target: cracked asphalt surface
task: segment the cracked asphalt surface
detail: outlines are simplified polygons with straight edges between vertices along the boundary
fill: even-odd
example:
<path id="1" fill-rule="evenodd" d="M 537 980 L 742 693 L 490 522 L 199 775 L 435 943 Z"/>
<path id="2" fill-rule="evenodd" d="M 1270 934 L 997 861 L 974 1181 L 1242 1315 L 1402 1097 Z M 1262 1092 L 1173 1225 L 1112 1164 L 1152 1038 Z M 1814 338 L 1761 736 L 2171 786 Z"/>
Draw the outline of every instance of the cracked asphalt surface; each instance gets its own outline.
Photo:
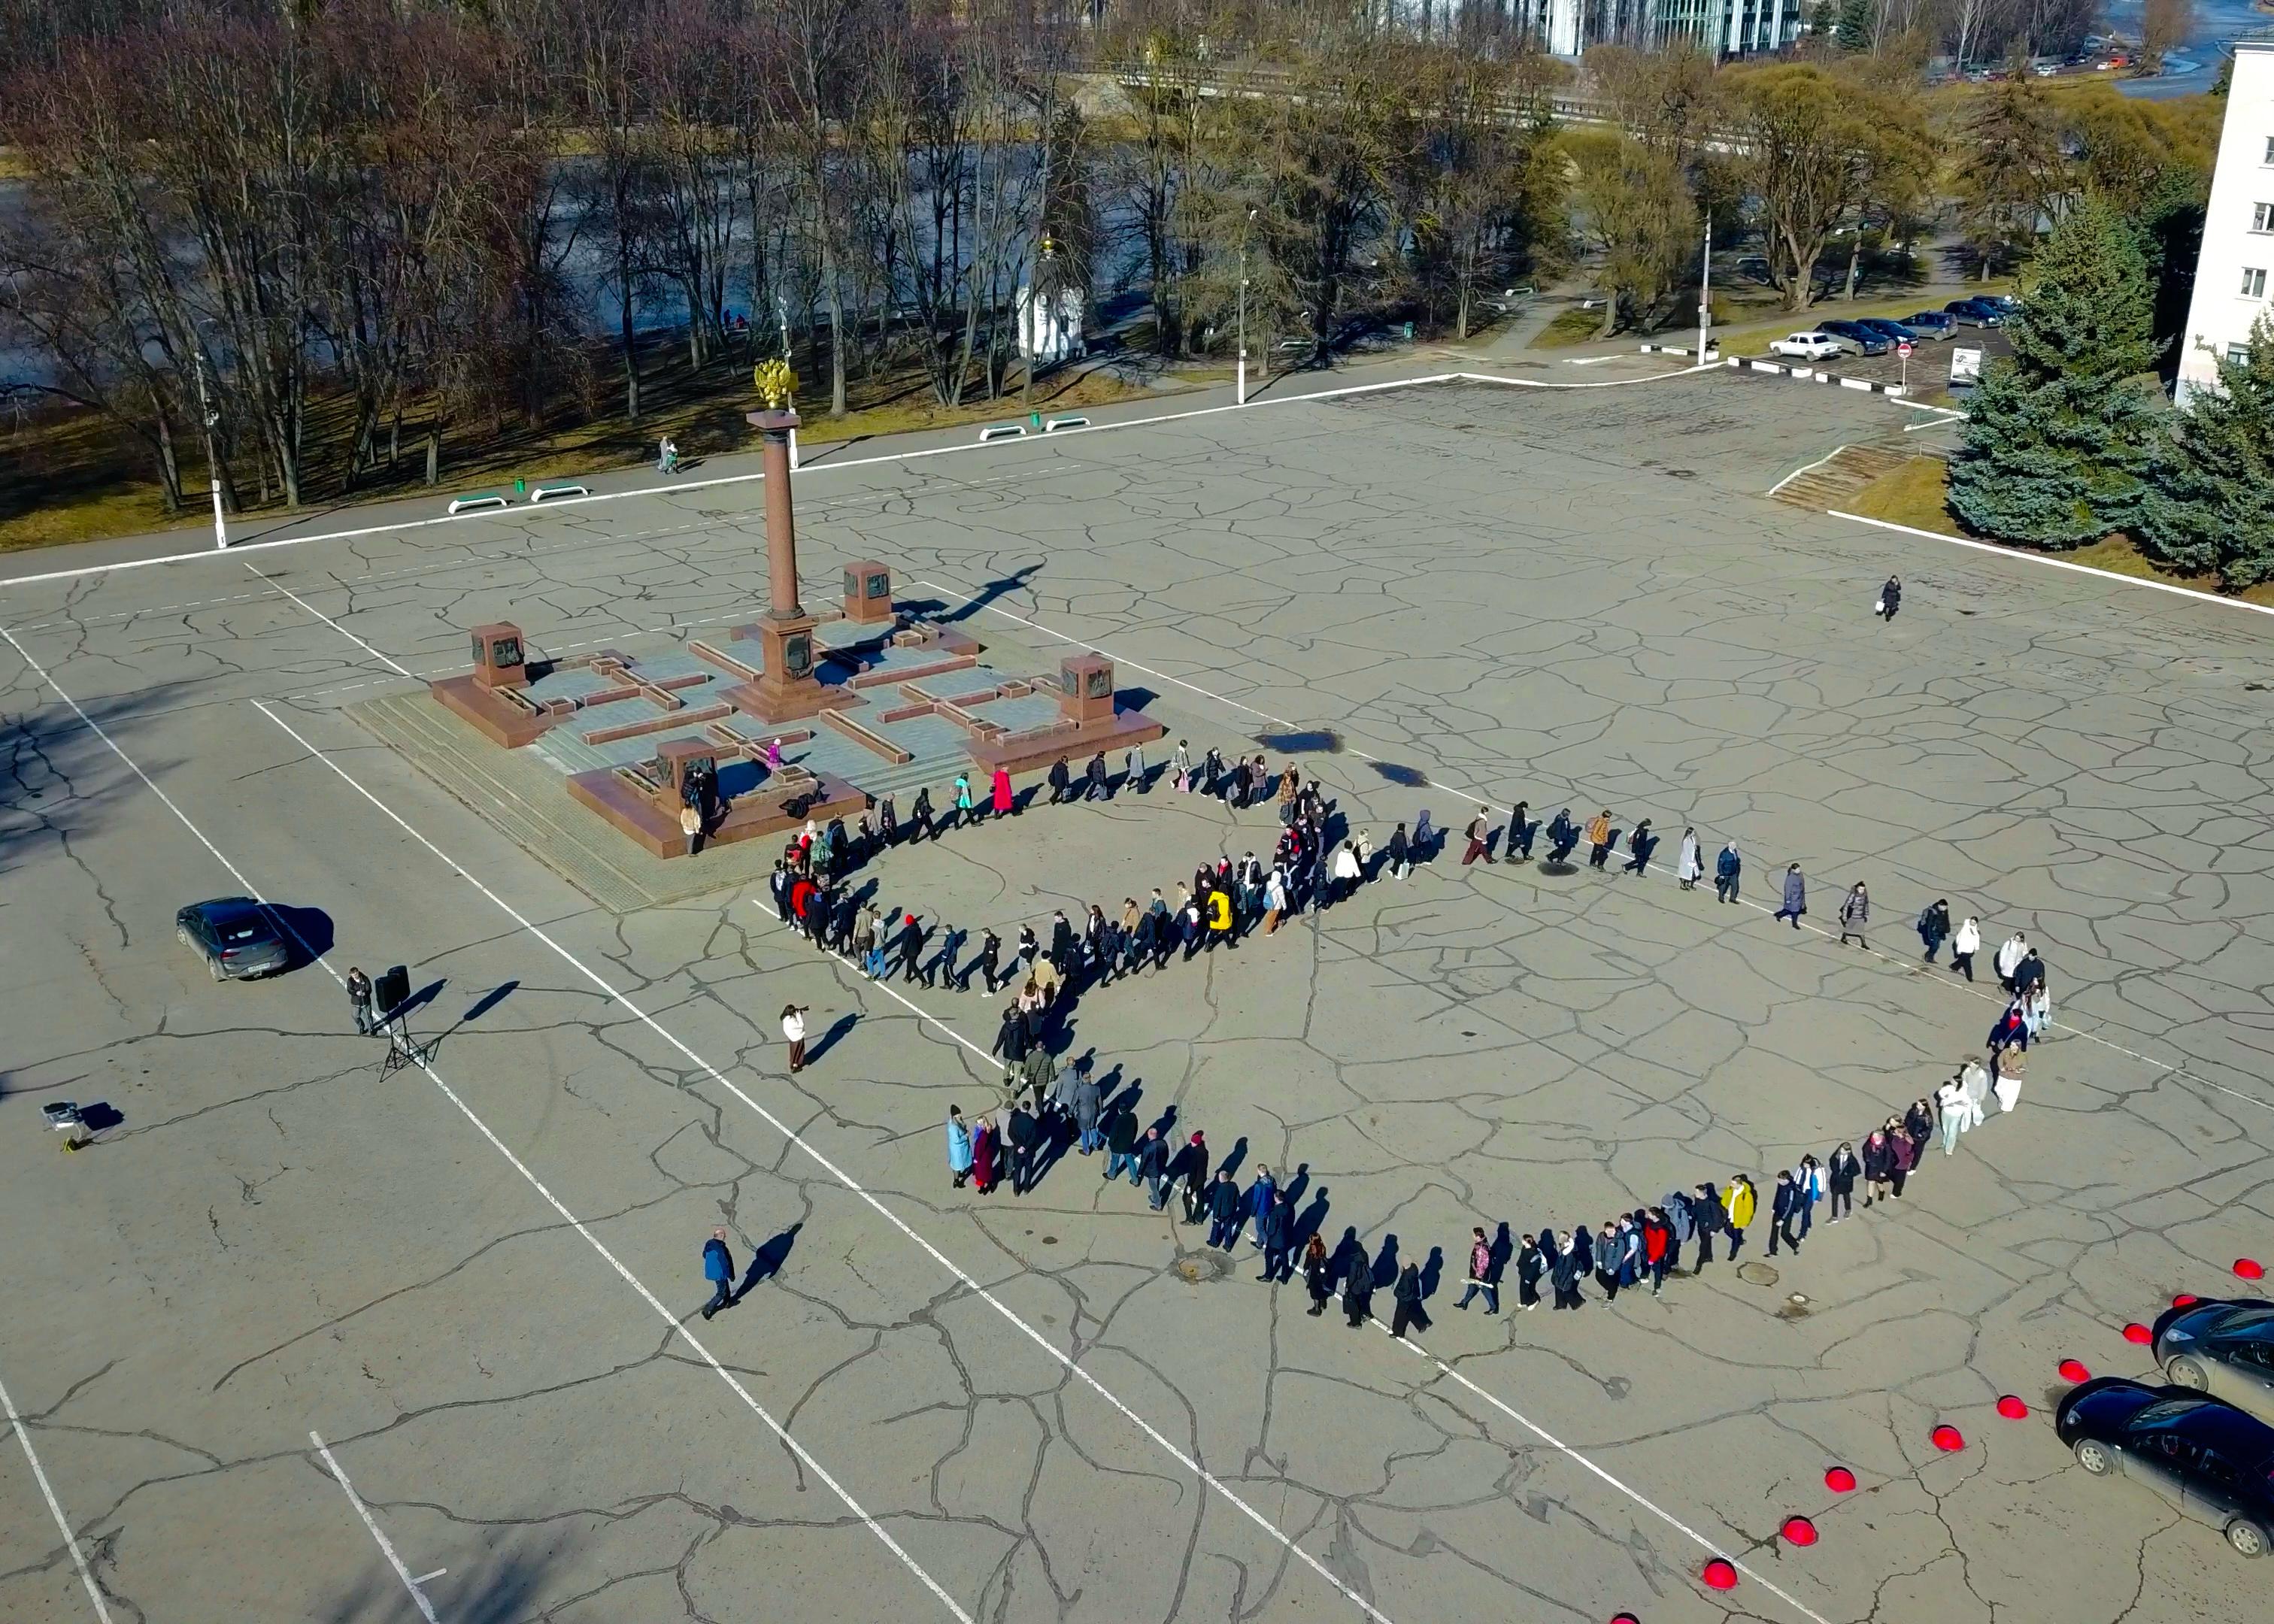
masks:
<path id="1" fill-rule="evenodd" d="M 2145 1374 L 2118 1328 L 2273 1250 L 2266 706 L 2274 665 L 2253 615 L 1814 517 L 1758 496 L 1793 467 L 1904 420 L 1887 402 L 1717 374 L 1566 394 L 1452 384 L 800 475 L 802 562 L 817 596 L 849 558 L 890 562 L 902 600 L 937 598 L 1011 665 L 1095 641 L 1194 752 L 1281 738 L 1376 838 L 1426 805 L 1455 849 L 1319 918 L 1081 1001 L 1072 1048 L 1252 1167 L 1299 1168 L 1324 1230 L 1442 1263 L 1423 1356 L 1305 1304 L 1073 1156 L 1022 1201 L 949 1190 L 938 1122 L 994 1103 L 991 1003 L 912 988 L 902 1003 L 799 944 L 743 891 L 611 914 L 365 732 L 353 707 L 463 665 L 463 627 L 511 617 L 539 651 L 658 646 L 735 620 L 764 592 L 761 490 L 732 485 L 264 553 L 212 560 L 0 591 L 7 788 L 0 801 L 0 1204 L 13 1245 L 0 1297 L 0 1372 L 112 1618 L 415 1619 L 418 1590 L 443 1619 L 1451 1619 L 2179 1621 L 2256 1617 L 2259 1574 L 2135 1485 L 2087 1478 L 2046 1425 L 2060 1357 Z M 2062 1030 L 2032 1056 L 2021 1107 L 1930 1159 L 1902 1202 L 1817 1231 L 1767 1282 L 1713 1268 L 1578 1314 L 1453 1312 L 1470 1223 L 1566 1227 L 1862 1136 L 1980 1047 L 1996 994 L 1919 967 L 1908 921 L 1935 895 L 2044 950 Z M 1217 851 L 1267 850 L 1274 822 L 1166 790 L 970 831 L 876 864 L 881 898 L 975 929 L 1164 887 Z M 296 915 L 335 967 L 410 965 L 433 1067 L 384 1076 L 325 968 L 217 987 L 172 936 L 176 907 L 239 889 L 221 858 Z M 1647 878 L 1459 867 L 1457 834 L 1480 795 L 1650 819 L 1666 844 Z M 24 1450 L 0 1440 L 0 1617 L 94 1616 Z M 1752 900 L 1797 858 L 1822 921 L 1856 877 L 1877 904 L 1868 953 L 1673 885 L 1682 828 L 1741 843 Z M 779 1265 L 727 1314 L 677 1330 L 704 1299 L 698 1248 L 714 1225 Z M 124 1122 L 68 1159 L 37 1113 L 51 1099 L 110 1101 Z M 774 1015 L 794 1000 L 832 1037 L 815 1067 L 787 1077 Z M 320 1432 L 404 1567 L 399 1577 L 309 1440 Z M 1697 1582 L 1711 1553 L 1747 1565 L 1727 1595 Z M 1868 613 L 1891 570 L 1908 588 L 1892 626 Z M 1781 1545 L 1791 1513 L 1816 1519 L 1819 1545 Z M 145 774 L 80 723 L 34 660 Z"/>

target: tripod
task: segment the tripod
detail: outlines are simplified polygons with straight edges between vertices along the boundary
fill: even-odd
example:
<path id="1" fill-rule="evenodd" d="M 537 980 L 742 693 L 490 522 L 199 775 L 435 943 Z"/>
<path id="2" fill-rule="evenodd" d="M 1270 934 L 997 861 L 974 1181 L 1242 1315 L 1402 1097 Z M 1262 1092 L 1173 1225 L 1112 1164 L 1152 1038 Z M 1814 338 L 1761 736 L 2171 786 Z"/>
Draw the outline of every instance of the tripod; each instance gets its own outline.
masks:
<path id="1" fill-rule="evenodd" d="M 423 1068 L 429 1063 L 440 1039 L 421 1045 L 410 1037 L 405 1022 L 398 1019 L 383 1024 L 382 1029 L 388 1040 L 388 1051 L 381 1063 L 380 1076 L 382 1081 L 399 1071 L 414 1065 Z"/>

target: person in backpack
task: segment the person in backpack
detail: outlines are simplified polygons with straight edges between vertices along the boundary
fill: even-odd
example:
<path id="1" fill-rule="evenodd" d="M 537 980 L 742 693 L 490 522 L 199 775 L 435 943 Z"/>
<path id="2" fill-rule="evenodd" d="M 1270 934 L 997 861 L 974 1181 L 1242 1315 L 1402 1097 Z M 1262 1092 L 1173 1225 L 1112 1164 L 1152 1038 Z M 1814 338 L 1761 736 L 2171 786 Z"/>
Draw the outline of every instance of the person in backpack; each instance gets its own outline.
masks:
<path id="1" fill-rule="evenodd" d="M 1946 899 L 1938 898 L 1921 912 L 1916 928 L 1924 948 L 1922 963 L 1934 963 L 1942 942 L 1949 936 L 1952 928 Z"/>
<path id="2" fill-rule="evenodd" d="M 1692 1270 L 1693 1275 L 1702 1274 L 1704 1267 L 1713 1261 L 1713 1237 L 1727 1230 L 1727 1215 L 1721 1196 L 1711 1181 L 1702 1181 L 1698 1187 L 1698 1193 L 1689 1203 L 1693 1225 L 1699 1240 L 1699 1251 Z"/>
<path id="3" fill-rule="evenodd" d="M 1661 1200 L 1660 1210 L 1665 1214 L 1669 1229 L 1668 1267 L 1669 1271 L 1679 1271 L 1682 1248 L 1691 1240 L 1694 1231 L 1690 1200 L 1687 1193 L 1677 1190 L 1669 1192 Z"/>
<path id="4" fill-rule="evenodd" d="M 1792 1252 L 1798 1252 L 1798 1241 L 1793 1228 L 1798 1214 L 1799 1198 L 1797 1187 L 1789 1169 L 1779 1169 L 1773 1190 L 1770 1232 L 1766 1246 L 1767 1256 L 1777 1256 L 1781 1238 Z"/>

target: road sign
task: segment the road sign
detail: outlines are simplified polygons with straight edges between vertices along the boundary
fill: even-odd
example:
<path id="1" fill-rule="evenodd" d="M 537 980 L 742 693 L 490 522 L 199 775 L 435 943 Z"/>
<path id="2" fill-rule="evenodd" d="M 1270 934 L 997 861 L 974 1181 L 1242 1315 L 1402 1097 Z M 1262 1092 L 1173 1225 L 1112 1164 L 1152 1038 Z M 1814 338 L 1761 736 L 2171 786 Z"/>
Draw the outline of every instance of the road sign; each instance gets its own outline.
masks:
<path id="1" fill-rule="evenodd" d="M 1913 347 L 1909 340 L 1900 341 L 1897 346 L 1897 352 L 1900 357 L 1906 358 L 1912 353 Z"/>
<path id="2" fill-rule="evenodd" d="M 1950 384 L 1954 387 L 1972 385 L 1978 382 L 1983 357 L 1981 349 L 1962 347 L 1954 349 L 1951 354 Z"/>

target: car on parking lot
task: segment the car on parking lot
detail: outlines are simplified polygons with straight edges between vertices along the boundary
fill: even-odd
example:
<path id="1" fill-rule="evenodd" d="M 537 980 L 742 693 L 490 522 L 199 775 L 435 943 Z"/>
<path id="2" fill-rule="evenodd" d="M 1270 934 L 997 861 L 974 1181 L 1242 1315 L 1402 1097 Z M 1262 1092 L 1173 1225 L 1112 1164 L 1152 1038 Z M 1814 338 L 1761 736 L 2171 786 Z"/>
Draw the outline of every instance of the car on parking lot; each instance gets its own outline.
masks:
<path id="1" fill-rule="evenodd" d="M 2017 313 L 2022 309 L 2023 302 L 2020 297 L 2009 293 L 1998 293 L 1976 296 L 1976 302 L 1987 304 L 2008 316 Z"/>
<path id="2" fill-rule="evenodd" d="M 1948 302 L 1944 309 L 1962 325 L 1984 327 L 2002 326 L 2006 313 L 1999 308 L 1979 298 L 1962 298 Z"/>
<path id="3" fill-rule="evenodd" d="M 1867 357 L 1883 354 L 1891 349 L 1893 341 L 1861 322 L 1842 319 L 1819 323 L 1819 330 L 1834 336 L 1853 350 Z"/>
<path id="4" fill-rule="evenodd" d="M 1921 337 L 1946 341 L 1954 336 L 1958 324 L 1955 318 L 1947 311 L 1924 311 L 1901 319 L 1902 324 Z"/>
<path id="5" fill-rule="evenodd" d="M 1805 359 L 1818 359 L 1846 354 L 1846 348 L 1840 340 L 1825 331 L 1811 330 L 1794 333 L 1771 342 L 1769 350 L 1776 355 Z"/>
<path id="6" fill-rule="evenodd" d="M 2086 1380 L 2065 1395 L 2055 1410 L 2055 1433 L 2090 1474 L 2132 1477 L 2186 1515 L 2218 1530 L 2236 1553 L 2252 1558 L 2266 1553 L 2274 1529 L 2274 1428 L 2230 1405 L 2184 1387 L 2150 1385 L 2115 1376 Z"/>
<path id="7" fill-rule="evenodd" d="M 2166 1311 L 2152 1327 L 2154 1354 L 2172 1384 L 2225 1400 L 2274 1425 L 2274 1303 L 2264 1299 L 2201 1300 Z"/>
<path id="8" fill-rule="evenodd" d="M 292 962 L 290 948 L 269 907 L 252 898 L 230 897 L 200 902 L 180 909 L 177 917 L 177 937 L 203 959 L 214 980 L 249 979 L 287 970 Z"/>
<path id="9" fill-rule="evenodd" d="M 1857 325 L 1866 327 L 1886 338 L 1892 344 L 1916 342 L 1919 335 L 1906 324 L 1892 319 L 1878 317 L 1856 318 Z"/>

